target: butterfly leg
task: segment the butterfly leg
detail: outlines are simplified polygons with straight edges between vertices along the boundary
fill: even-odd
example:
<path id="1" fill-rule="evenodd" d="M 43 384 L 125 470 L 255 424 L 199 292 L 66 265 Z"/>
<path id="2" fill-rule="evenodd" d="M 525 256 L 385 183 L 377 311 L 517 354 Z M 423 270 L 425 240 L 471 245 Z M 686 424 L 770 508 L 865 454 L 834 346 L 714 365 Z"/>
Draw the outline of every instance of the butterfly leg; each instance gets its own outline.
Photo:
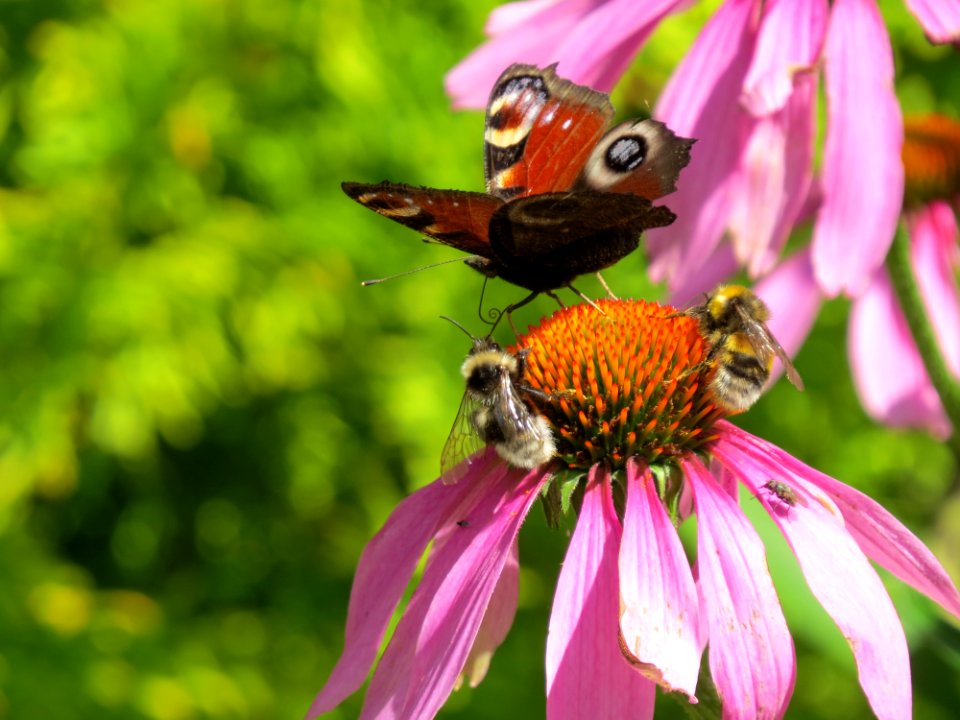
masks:
<path id="1" fill-rule="evenodd" d="M 584 294 L 580 291 L 570 284 L 566 286 L 573 292 L 602 315 L 604 316 L 606 315 L 603 311 L 597 304 Z"/>
<path id="2" fill-rule="evenodd" d="M 596 272 L 596 276 L 601 285 L 604 289 L 610 299 L 615 300 L 619 299 L 612 291 L 605 280 L 600 272 Z"/>
<path id="3" fill-rule="evenodd" d="M 563 309 L 567 308 L 564 302 L 552 291 L 548 291 L 544 294 L 546 294 L 558 303 L 559 306 Z"/>

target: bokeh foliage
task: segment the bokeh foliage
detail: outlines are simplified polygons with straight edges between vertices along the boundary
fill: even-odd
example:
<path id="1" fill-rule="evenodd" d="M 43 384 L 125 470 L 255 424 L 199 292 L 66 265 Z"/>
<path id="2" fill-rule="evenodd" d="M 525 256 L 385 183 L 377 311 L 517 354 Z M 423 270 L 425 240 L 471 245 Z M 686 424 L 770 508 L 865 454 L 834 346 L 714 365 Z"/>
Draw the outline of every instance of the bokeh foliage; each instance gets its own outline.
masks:
<path id="1" fill-rule="evenodd" d="M 439 452 L 462 392 L 457 366 L 468 345 L 438 314 L 450 314 L 478 332 L 479 277 L 456 264 L 362 291 L 358 281 L 454 256 L 350 203 L 339 191 L 340 180 L 391 180 L 479 190 L 481 114 L 450 112 L 442 90 L 442 74 L 478 42 L 491 2 L 175 0 L 0 1 L 0 699 L 0 718 L 268 718 L 301 716 L 338 656 L 351 577 L 359 551 L 402 496 L 436 476 Z M 846 304 L 834 301 L 798 360 L 809 392 L 778 386 L 741 423 L 817 466 L 873 494 L 958 567 L 957 464 L 946 447 L 921 434 L 886 432 L 866 420 L 851 389 L 843 347 Z M 482 687 L 453 695 L 444 717 L 542 717 L 544 639 L 551 592 L 567 540 L 534 515 L 523 531 L 520 616 Z M 754 506 L 746 503 L 770 543 L 770 560 L 797 641 L 800 669 L 791 717 L 855 717 L 867 712 L 845 644 L 806 590 L 788 550 Z M 949 718 L 960 704 L 958 636 L 930 603 L 891 581 L 913 650 L 917 717 Z M 960 72 L 949 54 L 929 50 L 903 11 L 891 8 L 905 103 L 958 113 Z M 622 108 L 650 104 L 709 10 L 699 6 L 663 27 L 614 96 Z M 656 295 L 635 255 L 608 274 L 622 294 Z M 516 300 L 515 289 L 497 285 L 488 291 L 487 305 Z M 544 300 L 521 318 L 530 321 L 552 309 Z M 681 712 L 669 700 L 660 702 L 664 717 Z M 339 715 L 357 715 L 358 696 Z"/>

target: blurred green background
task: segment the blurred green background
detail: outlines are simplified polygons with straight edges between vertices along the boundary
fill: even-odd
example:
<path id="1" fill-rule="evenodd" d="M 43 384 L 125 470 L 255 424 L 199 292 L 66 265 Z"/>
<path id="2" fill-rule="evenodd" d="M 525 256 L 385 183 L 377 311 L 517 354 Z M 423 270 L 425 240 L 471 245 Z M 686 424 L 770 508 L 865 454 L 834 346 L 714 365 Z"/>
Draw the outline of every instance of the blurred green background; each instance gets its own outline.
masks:
<path id="1" fill-rule="evenodd" d="M 437 476 L 439 454 L 463 390 L 457 368 L 469 343 L 437 315 L 450 314 L 478 333 L 479 275 L 455 264 L 364 290 L 358 282 L 456 256 L 353 204 L 339 191 L 340 180 L 389 180 L 480 190 L 482 114 L 451 112 L 442 91 L 443 74 L 479 42 L 490 2 L 210 0 L 1 0 L 0 5 L 0 718 L 294 718 L 302 716 L 339 654 L 352 571 L 361 549 L 401 497 Z M 879 499 L 930 544 L 959 579 L 960 509 L 957 462 L 944 445 L 922 434 L 885 431 L 867 421 L 851 389 L 845 354 L 846 302 L 830 302 L 797 362 L 809 386 L 803 395 L 780 383 L 740 424 Z M 544 647 L 550 599 L 567 538 L 534 513 L 522 532 L 521 605 L 517 621 L 481 687 L 453 694 L 442 717 L 540 717 L 544 711 Z M 851 718 L 869 714 L 844 640 L 809 594 L 785 544 L 753 502 L 744 503 L 769 542 L 770 561 L 798 647 L 799 679 L 789 718 Z M 960 636 L 933 604 L 893 580 L 888 585 L 906 625 L 913 658 L 917 718 L 953 718 L 960 703 Z M 888 8 L 907 108 L 959 113 L 957 55 L 925 46 L 920 30 L 899 6 Z M 715 1 L 672 20 L 659 30 L 613 95 L 622 115 L 646 111 Z M 607 275 L 619 293 L 657 297 L 637 253 Z M 500 284 L 489 289 L 487 305 L 516 300 L 517 289 Z M 657 717 L 679 717 L 681 706 L 661 697 Z M 543 299 L 519 319 L 524 323 L 554 309 Z M 344 704 L 337 717 L 356 717 L 361 694 Z"/>

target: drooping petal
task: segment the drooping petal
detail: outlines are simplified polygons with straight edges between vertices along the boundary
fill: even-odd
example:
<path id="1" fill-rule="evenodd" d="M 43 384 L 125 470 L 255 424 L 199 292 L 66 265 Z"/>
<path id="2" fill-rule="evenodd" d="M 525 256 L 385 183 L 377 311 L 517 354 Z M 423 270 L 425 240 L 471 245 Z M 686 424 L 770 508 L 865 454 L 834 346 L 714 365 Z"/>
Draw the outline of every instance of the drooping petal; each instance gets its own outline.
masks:
<path id="1" fill-rule="evenodd" d="M 368 544 L 360 557 L 351 592 L 346 626 L 344 651 L 323 688 L 316 697 L 308 713 L 308 718 L 329 711 L 360 687 L 373 663 L 390 619 L 428 543 L 452 511 L 472 495 L 477 481 L 483 479 L 497 463 L 495 452 L 487 451 L 474 465 L 469 476 L 457 485 L 445 485 L 439 480 L 415 492 L 400 503 L 377 534 Z"/>
<path id="2" fill-rule="evenodd" d="M 822 174 L 824 194 L 812 241 L 814 270 L 822 288 L 829 297 L 842 291 L 856 296 L 865 289 L 875 271 L 882 263 L 893 238 L 902 203 L 904 179 L 901 151 L 903 140 L 902 114 L 893 87 L 893 58 L 889 38 L 874 0 L 837 0 L 833 3 L 825 50 L 827 110 L 828 120 Z"/>
<path id="3" fill-rule="evenodd" d="M 548 21 L 557 16 L 568 16 L 579 17 L 585 9 L 589 8 L 591 0 L 525 0 L 517 2 L 510 2 L 499 6 L 493 9 L 488 17 L 484 30 L 489 38 L 515 30 L 522 30 L 530 27 L 532 23 L 536 23 Z"/>
<path id="4" fill-rule="evenodd" d="M 696 457 L 682 463 L 682 468 L 694 491 L 698 524 L 697 568 L 701 593 L 701 612 L 706 615 L 709 629 L 709 664 L 724 710 L 724 718 L 781 718 L 793 693 L 796 669 L 793 645 L 769 572 L 762 542 L 734 500 L 713 479 Z"/>
<path id="5" fill-rule="evenodd" d="M 556 50 L 556 58 L 559 62 L 558 70 L 575 81 L 606 92 L 612 88 L 651 33 L 666 15 L 674 11 L 684 0 L 649 0 L 639 3 L 634 0 L 608 0 L 597 5 L 595 9 L 584 17 Z"/>
<path id="6" fill-rule="evenodd" d="M 795 355 L 805 340 L 819 312 L 823 299 L 813 275 L 808 248 L 803 248 L 782 263 L 756 285 L 755 291 L 763 299 L 770 309 L 771 317 L 767 324 L 772 334 L 791 357 Z M 776 359 L 770 382 L 774 382 L 783 371 L 781 362 Z"/>
<path id="7" fill-rule="evenodd" d="M 960 42 L 960 2 L 956 0 L 906 0 L 906 5 L 922 26 L 929 40 L 934 43 L 943 43 Z"/>
<path id="8" fill-rule="evenodd" d="M 929 597 L 960 619 L 960 593 L 932 552 L 908 529 L 877 502 L 860 492 L 806 465 L 779 448 L 728 423 L 723 423 L 721 427 L 725 440 L 753 455 L 769 455 L 788 471 L 814 484 L 828 494 L 840 510 L 847 528 L 870 559 L 879 564 L 901 580 Z"/>
<path id="9" fill-rule="evenodd" d="M 703 294 L 715 288 L 718 284 L 734 275 L 737 270 L 737 262 L 730 244 L 724 243 L 717 247 L 708 261 L 704 263 L 695 271 L 685 275 L 683 284 L 671 289 L 669 296 L 669 303 L 677 307 L 683 308 L 693 304 L 698 304 L 703 301 Z"/>
<path id="10" fill-rule="evenodd" d="M 561 76 L 603 91 L 609 91 L 656 25 L 684 0 L 652 0 L 643 4 L 630 0 L 607 0 L 603 2 L 584 2 L 580 0 L 570 0 L 549 5 L 519 4 L 508 14 L 493 15 L 487 29 L 498 34 L 450 71 L 446 79 L 446 88 L 456 107 L 484 107 L 492 83 L 511 62 L 522 62 L 544 66 L 556 62 Z"/>
<path id="11" fill-rule="evenodd" d="M 620 630 L 627 648 L 636 659 L 641 672 L 668 690 L 679 690 L 690 696 L 694 695 L 704 642 L 699 636 L 700 624 L 696 586 L 682 544 L 657 492 L 653 478 L 648 469 L 640 472 L 631 461 L 627 467 L 627 496 L 624 514 L 624 528 L 619 557 L 620 589 Z"/>
<path id="12" fill-rule="evenodd" d="M 754 121 L 737 102 L 753 52 L 758 22 L 757 4 L 751 0 L 728 0 L 711 19 L 671 78 L 653 113 L 680 135 L 699 139 L 691 152 L 691 161 L 668 205 L 679 217 L 672 226 L 647 232 L 647 246 L 651 254 L 650 275 L 657 280 L 668 279 L 671 289 L 684 285 L 688 275 L 695 272 L 720 242 L 730 210 L 730 186 L 739 165 L 743 145 Z"/>
<path id="13" fill-rule="evenodd" d="M 861 685 L 876 716 L 882 719 L 899 720 L 910 717 L 912 703 L 909 656 L 901 622 L 881 580 L 854 539 L 846 530 L 841 512 L 828 498 L 821 496 L 808 500 L 805 492 L 797 504 L 770 514 L 790 545 L 812 592 L 838 626 L 853 651 Z M 715 456 L 742 479 L 756 494 L 770 478 L 784 482 L 794 490 L 805 490 L 805 479 L 789 472 L 781 463 L 762 453 L 752 454 L 739 445 L 725 442 L 726 436 L 722 435 L 712 450 Z"/>
<path id="14" fill-rule="evenodd" d="M 516 613 L 519 587 L 519 544 L 515 542 L 507 559 L 488 606 L 461 675 L 456 684 L 457 688 L 465 680 L 470 687 L 477 687 L 486 675 L 493 654 L 505 639 L 513 622 Z"/>
<path id="15" fill-rule="evenodd" d="M 758 118 L 746 143 L 735 183 L 728 229 L 738 258 L 752 277 L 761 276 L 773 267 L 803 207 L 812 179 L 815 132 L 816 75 L 807 74 L 796 79 L 796 86 L 784 108 L 772 114 Z"/>
<path id="16" fill-rule="evenodd" d="M 821 51 L 827 26 L 828 4 L 826 0 L 773 0 L 765 5 L 755 53 L 745 79 L 741 101 L 749 112 L 759 117 L 783 110 L 792 93 L 797 74 L 812 71 Z"/>
<path id="17" fill-rule="evenodd" d="M 853 303 L 849 320 L 848 349 L 854 384 L 862 405 L 869 415 L 880 422 L 895 427 L 922 427 L 938 438 L 946 438 L 950 433 L 950 426 L 939 397 L 930 380 L 901 309 L 896 300 L 886 271 L 880 269 L 865 293 Z"/>
<path id="18" fill-rule="evenodd" d="M 954 270 L 960 259 L 958 251 L 958 230 L 956 217 L 951 207 L 944 201 L 937 201 L 906 215 L 911 241 L 911 257 L 914 271 L 928 316 L 933 326 L 946 364 L 955 375 L 960 377 L 960 295 Z"/>
<path id="19" fill-rule="evenodd" d="M 445 80 L 446 93 L 452 98 L 454 108 L 485 108 L 492 85 L 508 65 L 514 62 L 545 66 L 557 61 L 555 49 L 573 30 L 582 18 L 589 4 L 578 0 L 570 0 L 546 6 L 538 13 L 531 13 L 525 21 L 517 17 L 504 21 L 498 20 L 497 25 L 507 24 L 508 28 L 479 47 L 447 73 Z"/>
<path id="20" fill-rule="evenodd" d="M 633 669 L 623 657 L 617 643 L 618 623 L 618 549 L 622 533 L 613 503 L 608 472 L 596 465 L 590 472 L 581 510 L 558 580 L 550 622 L 547 643 L 547 720 L 596 720 L 600 718 L 652 718 L 656 686 Z"/>
<path id="21" fill-rule="evenodd" d="M 484 478 L 472 484 L 478 489 L 454 511 L 458 519 L 449 521 L 438 533 L 421 581 L 394 633 L 369 685 L 361 717 L 367 719 L 432 718 L 449 695 L 473 645 L 489 602 L 514 545 L 520 526 L 546 477 L 543 471 L 535 470 L 525 475 L 500 463 Z"/>

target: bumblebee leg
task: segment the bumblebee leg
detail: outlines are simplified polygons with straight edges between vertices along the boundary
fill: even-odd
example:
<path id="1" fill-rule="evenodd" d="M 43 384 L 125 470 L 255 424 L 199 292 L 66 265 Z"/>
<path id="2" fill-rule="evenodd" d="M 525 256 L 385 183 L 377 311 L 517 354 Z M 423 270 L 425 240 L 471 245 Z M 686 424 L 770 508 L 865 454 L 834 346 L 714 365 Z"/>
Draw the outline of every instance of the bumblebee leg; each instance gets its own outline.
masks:
<path id="1" fill-rule="evenodd" d="M 556 402 L 562 399 L 576 395 L 576 391 L 572 387 L 558 392 L 550 393 L 532 387 L 523 383 L 514 385 L 518 390 L 539 400 L 547 402 Z"/>
<path id="2" fill-rule="evenodd" d="M 722 349 L 728 337 L 727 335 L 722 335 L 718 341 L 711 346 L 706 356 L 701 361 L 678 376 L 677 380 L 681 380 L 692 375 L 700 372 L 710 367 L 716 357 Z"/>

